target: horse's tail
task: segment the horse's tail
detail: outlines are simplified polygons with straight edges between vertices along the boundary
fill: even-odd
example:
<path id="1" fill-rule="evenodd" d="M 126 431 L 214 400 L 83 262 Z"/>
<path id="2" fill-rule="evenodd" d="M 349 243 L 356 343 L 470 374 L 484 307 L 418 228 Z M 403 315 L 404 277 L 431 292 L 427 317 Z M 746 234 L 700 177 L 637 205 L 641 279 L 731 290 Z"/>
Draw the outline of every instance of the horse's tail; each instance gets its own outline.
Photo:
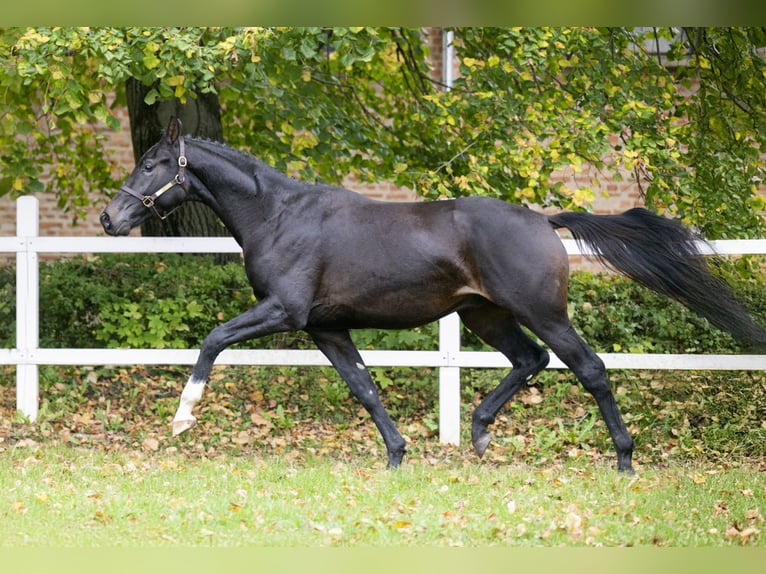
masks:
<path id="1" fill-rule="evenodd" d="M 555 228 L 568 228 L 578 243 L 587 246 L 602 263 L 659 293 L 675 298 L 696 313 L 704 317 L 717 327 L 730 333 L 742 343 L 763 351 L 766 347 L 766 330 L 753 320 L 743 305 L 725 282 L 711 273 L 704 257 L 698 249 L 695 235 L 680 223 L 654 214 L 644 208 L 635 208 L 618 215 L 597 215 L 581 212 L 567 212 L 549 216 L 549 221 Z"/>

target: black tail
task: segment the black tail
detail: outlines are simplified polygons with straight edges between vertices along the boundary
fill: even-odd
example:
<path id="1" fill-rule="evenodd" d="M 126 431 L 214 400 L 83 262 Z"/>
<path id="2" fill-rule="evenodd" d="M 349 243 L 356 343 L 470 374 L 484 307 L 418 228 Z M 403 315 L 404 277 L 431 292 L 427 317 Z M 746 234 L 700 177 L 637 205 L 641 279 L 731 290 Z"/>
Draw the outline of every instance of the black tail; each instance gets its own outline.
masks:
<path id="1" fill-rule="evenodd" d="M 568 228 L 580 246 L 585 245 L 591 248 L 602 263 L 659 293 L 675 298 L 696 313 L 704 317 L 717 327 L 729 332 L 742 343 L 763 351 L 766 347 L 766 330 L 754 321 L 726 283 L 711 273 L 703 256 L 697 248 L 693 233 L 678 222 L 654 214 L 644 208 L 636 208 L 619 215 L 597 215 L 579 212 L 568 212 L 550 216 L 549 220 L 555 228 Z"/>

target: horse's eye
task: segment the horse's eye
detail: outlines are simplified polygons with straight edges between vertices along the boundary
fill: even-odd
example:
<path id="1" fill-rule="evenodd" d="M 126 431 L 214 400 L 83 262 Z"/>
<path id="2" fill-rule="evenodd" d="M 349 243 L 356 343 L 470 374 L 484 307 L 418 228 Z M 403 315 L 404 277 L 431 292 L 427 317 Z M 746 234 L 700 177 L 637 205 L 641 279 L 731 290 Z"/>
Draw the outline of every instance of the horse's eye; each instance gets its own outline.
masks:
<path id="1" fill-rule="evenodd" d="M 148 162 L 144 164 L 143 168 L 145 172 L 149 172 L 151 171 L 153 167 L 152 163 Z"/>

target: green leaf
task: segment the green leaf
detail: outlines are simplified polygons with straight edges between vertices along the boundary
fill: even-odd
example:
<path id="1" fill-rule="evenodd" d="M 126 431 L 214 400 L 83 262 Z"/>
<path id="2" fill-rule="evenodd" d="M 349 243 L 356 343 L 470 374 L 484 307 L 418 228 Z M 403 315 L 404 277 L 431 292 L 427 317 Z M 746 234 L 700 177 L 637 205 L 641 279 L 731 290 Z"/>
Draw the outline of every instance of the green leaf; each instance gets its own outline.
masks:
<path id="1" fill-rule="evenodd" d="M 154 54 L 148 54 L 143 57 L 142 61 L 144 65 L 147 70 L 152 70 L 156 68 L 162 61 Z"/>
<path id="2" fill-rule="evenodd" d="M 144 102 L 148 105 L 152 105 L 158 100 L 159 96 L 159 92 L 155 89 L 151 89 L 146 95 L 144 99 Z"/>

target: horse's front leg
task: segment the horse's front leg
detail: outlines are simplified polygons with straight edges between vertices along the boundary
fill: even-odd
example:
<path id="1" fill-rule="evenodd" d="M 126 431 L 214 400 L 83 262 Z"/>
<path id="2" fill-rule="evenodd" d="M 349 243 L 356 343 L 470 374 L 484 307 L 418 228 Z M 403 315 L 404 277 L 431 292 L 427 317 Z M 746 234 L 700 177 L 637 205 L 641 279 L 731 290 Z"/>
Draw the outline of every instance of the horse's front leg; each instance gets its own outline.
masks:
<path id="1" fill-rule="evenodd" d="M 181 395 L 180 403 L 172 423 L 173 435 L 175 436 L 191 428 L 197 422 L 192 410 L 200 400 L 213 365 L 218 355 L 230 345 L 270 334 L 294 329 L 295 325 L 280 303 L 275 300 L 265 299 L 247 311 L 212 330 L 203 342 L 198 359 L 190 377 Z"/>
<path id="2" fill-rule="evenodd" d="M 361 357 L 348 332 L 344 330 L 333 331 L 309 330 L 309 333 L 320 350 L 324 353 L 347 384 L 351 392 L 367 411 L 376 425 L 384 441 L 387 450 L 389 467 L 399 467 L 406 449 L 406 443 L 383 406 L 368 370 L 364 364 Z"/>

